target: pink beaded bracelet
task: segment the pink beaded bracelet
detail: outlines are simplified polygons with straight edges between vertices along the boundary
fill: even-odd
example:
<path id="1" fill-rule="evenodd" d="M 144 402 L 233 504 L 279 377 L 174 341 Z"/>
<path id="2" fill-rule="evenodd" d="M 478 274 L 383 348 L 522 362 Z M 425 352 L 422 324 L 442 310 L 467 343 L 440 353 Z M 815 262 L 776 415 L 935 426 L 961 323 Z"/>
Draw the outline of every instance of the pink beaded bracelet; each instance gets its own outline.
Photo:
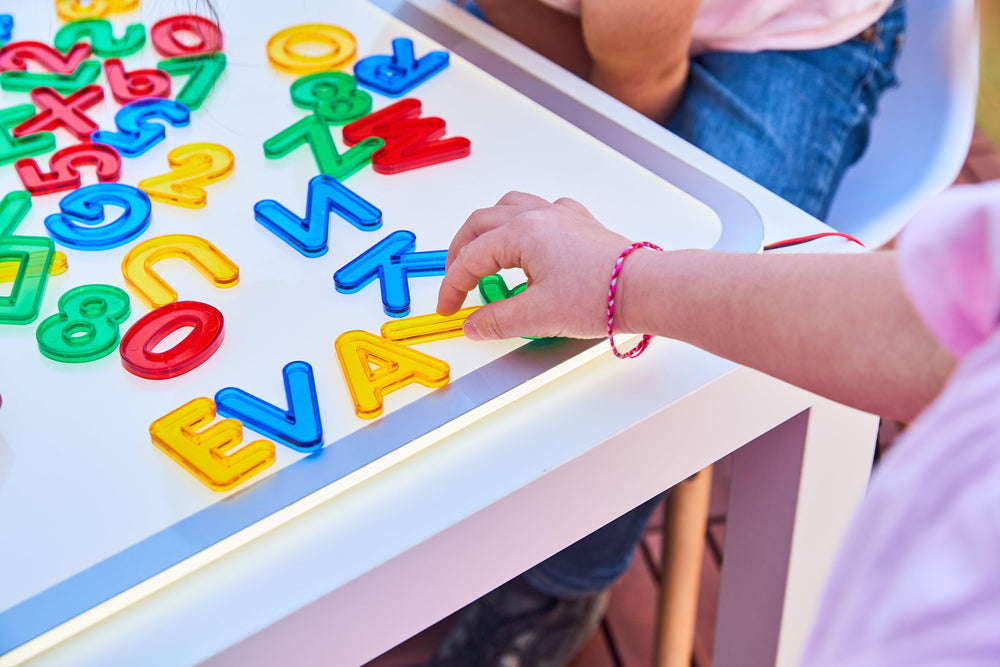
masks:
<path id="1" fill-rule="evenodd" d="M 613 328 L 615 299 L 618 277 L 625 259 L 630 253 L 639 248 L 648 248 L 659 251 L 664 250 L 657 245 L 647 242 L 635 242 L 628 247 L 619 255 L 610 280 L 607 311 L 607 333 L 612 350 L 616 357 L 623 359 L 637 357 L 647 348 L 653 336 L 645 333 L 641 341 L 632 349 L 622 354 L 615 345 L 613 337 Z"/>

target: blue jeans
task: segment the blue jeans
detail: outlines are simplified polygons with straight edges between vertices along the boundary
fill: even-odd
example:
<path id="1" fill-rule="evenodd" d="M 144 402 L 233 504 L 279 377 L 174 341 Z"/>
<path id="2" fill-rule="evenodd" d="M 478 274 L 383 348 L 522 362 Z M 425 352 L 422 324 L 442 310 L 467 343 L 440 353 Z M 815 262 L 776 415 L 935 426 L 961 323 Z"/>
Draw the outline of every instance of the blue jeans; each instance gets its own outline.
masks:
<path id="1" fill-rule="evenodd" d="M 829 48 L 799 51 L 767 51 L 755 53 L 711 52 L 693 58 L 685 94 L 666 128 L 814 216 L 823 220 L 844 171 L 862 155 L 868 142 L 870 124 L 883 91 L 897 83 L 892 69 L 906 29 L 903 2 L 899 0 L 877 23 L 857 37 Z M 556 597 L 575 598 L 605 589 L 624 571 L 661 494 L 525 572 L 524 577 L 537 588 Z"/>

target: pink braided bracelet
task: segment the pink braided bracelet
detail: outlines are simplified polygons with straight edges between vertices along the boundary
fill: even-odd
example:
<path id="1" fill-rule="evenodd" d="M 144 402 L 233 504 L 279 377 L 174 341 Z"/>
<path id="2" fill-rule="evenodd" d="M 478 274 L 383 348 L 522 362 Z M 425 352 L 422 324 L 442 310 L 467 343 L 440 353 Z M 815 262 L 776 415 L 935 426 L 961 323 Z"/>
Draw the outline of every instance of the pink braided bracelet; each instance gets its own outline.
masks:
<path id="1" fill-rule="evenodd" d="M 648 248 L 659 251 L 664 250 L 657 245 L 647 242 L 635 242 L 628 247 L 619 255 L 611 277 L 608 296 L 607 319 L 607 331 L 609 340 L 613 353 L 620 359 L 637 357 L 647 348 L 653 336 L 648 334 L 644 334 L 641 341 L 632 349 L 622 354 L 617 348 L 613 339 L 613 331 L 615 296 L 619 274 L 625 259 L 630 253 L 639 248 Z"/>

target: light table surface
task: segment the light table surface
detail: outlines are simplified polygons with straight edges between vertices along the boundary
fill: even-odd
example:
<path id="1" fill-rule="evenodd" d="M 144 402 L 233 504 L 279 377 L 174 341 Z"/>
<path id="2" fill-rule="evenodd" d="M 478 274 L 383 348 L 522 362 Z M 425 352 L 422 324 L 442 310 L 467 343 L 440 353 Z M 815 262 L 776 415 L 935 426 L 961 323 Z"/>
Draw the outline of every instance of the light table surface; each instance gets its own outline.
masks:
<path id="1" fill-rule="evenodd" d="M 374 657 L 640 503 L 737 449 L 734 465 L 716 652 L 717 665 L 793 664 L 803 641 L 837 544 L 866 487 L 877 420 L 675 341 L 657 340 L 639 360 L 624 362 L 606 354 L 357 486 L 42 654 L 31 664 L 299 664 L 358 665 Z M 609 98 L 439 0 L 417 0 L 411 4 L 382 0 L 379 5 L 652 169 L 679 158 L 732 187 L 751 201 L 765 222 L 765 242 L 826 230 L 825 226 Z M 812 249 L 846 249 L 834 239 Z"/>

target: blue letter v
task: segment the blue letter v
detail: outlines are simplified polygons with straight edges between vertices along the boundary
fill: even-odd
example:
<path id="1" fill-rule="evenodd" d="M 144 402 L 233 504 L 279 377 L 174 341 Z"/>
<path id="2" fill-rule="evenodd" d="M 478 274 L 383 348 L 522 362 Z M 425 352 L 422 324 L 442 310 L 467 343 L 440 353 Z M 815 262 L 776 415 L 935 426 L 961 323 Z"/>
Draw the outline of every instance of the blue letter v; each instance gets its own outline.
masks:
<path id="1" fill-rule="evenodd" d="M 270 436 L 299 451 L 310 452 L 322 446 L 322 428 L 312 367 L 304 361 L 293 361 L 283 368 L 283 379 L 288 407 L 287 411 L 264 401 L 240 389 L 232 387 L 222 389 L 214 396 L 218 415 L 239 419 L 246 426 L 263 434 Z"/>

